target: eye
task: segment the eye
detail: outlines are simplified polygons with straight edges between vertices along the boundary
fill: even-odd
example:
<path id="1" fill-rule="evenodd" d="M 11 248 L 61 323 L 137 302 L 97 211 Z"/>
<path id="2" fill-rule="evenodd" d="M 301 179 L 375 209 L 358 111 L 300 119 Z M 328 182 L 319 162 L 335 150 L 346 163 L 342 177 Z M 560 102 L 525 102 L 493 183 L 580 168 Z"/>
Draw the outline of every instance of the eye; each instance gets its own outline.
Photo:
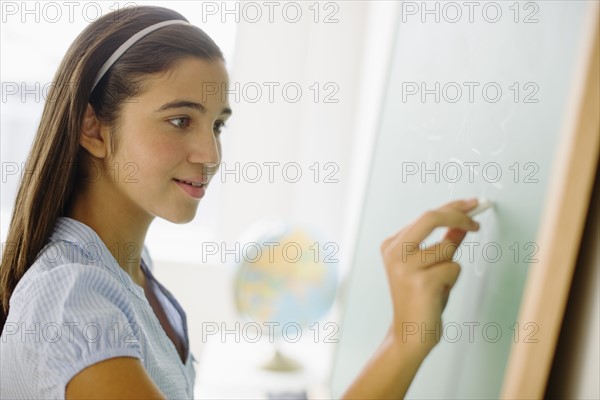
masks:
<path id="1" fill-rule="evenodd" d="M 182 128 L 180 129 L 186 128 L 189 126 L 190 118 L 186 117 L 177 117 L 168 120 L 171 124 L 177 128 Z"/>
<path id="2" fill-rule="evenodd" d="M 215 131 L 217 135 L 220 135 L 222 133 L 222 129 L 226 127 L 225 123 L 222 121 L 217 121 L 214 126 L 214 131 Z"/>

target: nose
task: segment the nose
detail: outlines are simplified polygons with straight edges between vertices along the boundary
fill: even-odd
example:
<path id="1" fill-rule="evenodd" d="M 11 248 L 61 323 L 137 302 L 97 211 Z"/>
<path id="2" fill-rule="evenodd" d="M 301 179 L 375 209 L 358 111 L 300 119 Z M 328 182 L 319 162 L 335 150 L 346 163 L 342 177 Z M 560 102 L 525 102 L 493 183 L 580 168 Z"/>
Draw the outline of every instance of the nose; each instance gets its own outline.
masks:
<path id="1" fill-rule="evenodd" d="M 191 164 L 198 164 L 202 165 L 202 169 L 203 181 L 208 182 L 217 172 L 220 166 L 221 154 L 221 146 L 220 141 L 216 135 L 214 134 L 212 126 L 204 127 L 190 136 L 188 160 Z"/>

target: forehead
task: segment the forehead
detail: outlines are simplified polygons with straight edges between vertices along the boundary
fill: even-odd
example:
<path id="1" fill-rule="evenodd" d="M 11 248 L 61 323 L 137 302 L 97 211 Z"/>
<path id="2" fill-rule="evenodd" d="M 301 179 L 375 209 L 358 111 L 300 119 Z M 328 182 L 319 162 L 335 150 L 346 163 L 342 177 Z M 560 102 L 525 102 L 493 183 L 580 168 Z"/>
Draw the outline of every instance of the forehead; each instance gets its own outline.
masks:
<path id="1" fill-rule="evenodd" d="M 227 103 L 227 95 L 229 79 L 223 60 L 207 60 L 190 57 L 179 60 L 167 71 L 157 74 L 151 75 L 143 81 L 144 89 L 141 96 L 158 103 L 171 100 L 175 98 L 186 98 L 203 104 L 212 103 L 222 105 Z"/>

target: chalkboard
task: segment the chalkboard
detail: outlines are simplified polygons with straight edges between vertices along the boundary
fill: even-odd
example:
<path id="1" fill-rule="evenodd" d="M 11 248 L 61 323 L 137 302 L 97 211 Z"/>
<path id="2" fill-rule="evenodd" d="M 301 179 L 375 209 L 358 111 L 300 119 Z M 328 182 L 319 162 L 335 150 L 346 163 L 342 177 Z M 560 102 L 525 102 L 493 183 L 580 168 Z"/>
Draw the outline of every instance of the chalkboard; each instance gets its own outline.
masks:
<path id="1" fill-rule="evenodd" d="M 332 395 L 339 398 L 376 349 L 390 324 L 392 311 L 387 282 L 379 251 L 382 240 L 426 211 L 453 199 L 483 197 L 493 200 L 496 207 L 475 218 L 482 224 L 479 232 L 468 234 L 456 257 L 463 268 L 443 315 L 444 327 L 440 343 L 425 360 L 406 395 L 411 398 L 499 398 L 512 343 L 536 343 L 541 336 L 536 321 L 519 321 L 518 316 L 526 280 L 530 270 L 538 266 L 539 245 L 536 241 L 568 100 L 569 90 L 575 74 L 590 2 L 568 1 L 539 2 L 477 2 L 478 6 L 457 2 L 403 2 L 398 20 L 397 37 L 377 141 L 375 146 L 351 274 L 342 291 L 343 312 L 341 338 L 336 355 L 332 378 Z M 428 245 L 441 238 L 441 230 L 427 240 Z"/>

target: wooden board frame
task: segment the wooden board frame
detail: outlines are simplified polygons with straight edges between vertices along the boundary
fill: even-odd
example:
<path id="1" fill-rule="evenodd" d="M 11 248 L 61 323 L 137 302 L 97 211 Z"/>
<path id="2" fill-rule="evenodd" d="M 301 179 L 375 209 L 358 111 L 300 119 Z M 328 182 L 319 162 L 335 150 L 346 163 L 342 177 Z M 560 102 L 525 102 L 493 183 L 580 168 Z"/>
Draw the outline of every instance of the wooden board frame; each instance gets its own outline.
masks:
<path id="1" fill-rule="evenodd" d="M 538 262 L 530 267 L 519 315 L 519 327 L 531 322 L 537 324 L 536 343 L 528 343 L 521 339 L 513 344 L 508 361 L 501 394 L 501 398 L 516 399 L 535 399 L 544 397 L 550 371 L 570 290 L 598 164 L 600 141 L 600 5 L 596 2 L 591 2 L 584 34 L 581 61 L 576 65 L 574 83 L 561 136 L 547 197 L 547 202 L 543 211 L 538 236 L 539 254 Z"/>

